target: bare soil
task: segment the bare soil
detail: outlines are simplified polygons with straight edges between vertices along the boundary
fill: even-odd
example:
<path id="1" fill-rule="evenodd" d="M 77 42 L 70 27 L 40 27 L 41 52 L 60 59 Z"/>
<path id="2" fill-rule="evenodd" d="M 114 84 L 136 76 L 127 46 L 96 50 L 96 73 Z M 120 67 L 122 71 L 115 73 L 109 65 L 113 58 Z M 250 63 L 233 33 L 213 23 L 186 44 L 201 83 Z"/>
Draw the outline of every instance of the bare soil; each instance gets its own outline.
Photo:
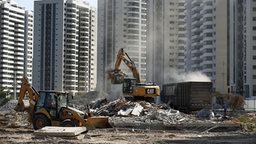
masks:
<path id="1" fill-rule="evenodd" d="M 147 130 L 128 128 L 122 128 L 124 129 L 119 128 L 101 129 L 92 130 L 87 132 L 82 139 L 78 140 L 70 140 L 58 137 L 54 137 L 48 136 L 39 138 L 35 137 L 33 129 L 28 127 L 18 127 L 16 128 L 0 127 L 0 143 L 38 143 L 36 144 L 44 143 L 103 143 L 118 144 L 123 143 L 121 144 L 132 143 L 146 143 L 150 144 L 157 143 L 163 144 L 172 143 L 231 143 L 235 143 L 239 144 L 243 143 L 250 144 L 254 144 L 256 141 L 256 134 L 246 133 L 241 131 L 223 132 L 210 132 L 206 133 L 189 131 L 182 130 L 182 131 L 155 130 Z"/>

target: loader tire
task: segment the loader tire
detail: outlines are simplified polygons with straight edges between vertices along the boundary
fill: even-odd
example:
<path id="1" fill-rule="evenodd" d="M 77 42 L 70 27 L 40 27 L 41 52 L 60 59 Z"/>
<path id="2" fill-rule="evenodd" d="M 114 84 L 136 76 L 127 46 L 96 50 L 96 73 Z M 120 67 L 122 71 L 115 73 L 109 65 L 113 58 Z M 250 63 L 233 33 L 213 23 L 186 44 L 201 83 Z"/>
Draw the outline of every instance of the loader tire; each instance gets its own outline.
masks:
<path id="1" fill-rule="evenodd" d="M 72 121 L 69 119 L 67 119 L 63 121 L 62 124 L 63 127 L 76 127 L 76 124 Z"/>
<path id="2" fill-rule="evenodd" d="M 46 126 L 50 126 L 51 124 L 50 120 L 44 115 L 42 114 L 38 114 L 34 116 L 33 123 L 33 127 L 35 130 L 40 129 Z"/>

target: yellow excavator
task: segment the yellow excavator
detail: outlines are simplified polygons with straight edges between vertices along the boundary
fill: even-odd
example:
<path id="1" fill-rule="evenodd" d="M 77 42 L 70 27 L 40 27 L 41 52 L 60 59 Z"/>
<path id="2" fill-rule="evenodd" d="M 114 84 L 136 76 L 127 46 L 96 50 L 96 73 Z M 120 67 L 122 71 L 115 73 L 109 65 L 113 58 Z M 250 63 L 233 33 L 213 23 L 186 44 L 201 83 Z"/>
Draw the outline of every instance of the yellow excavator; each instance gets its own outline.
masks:
<path id="1" fill-rule="evenodd" d="M 107 71 L 108 77 L 111 81 L 112 84 L 123 84 L 123 93 L 125 97 L 125 98 L 133 100 L 144 100 L 148 101 L 153 102 L 155 97 L 160 95 L 160 87 L 153 82 L 147 83 L 141 83 L 140 76 L 138 71 L 136 67 L 134 62 L 124 50 L 122 47 L 118 52 L 114 70 Z M 123 72 L 121 71 L 120 67 L 122 60 L 126 65 L 132 72 L 134 78 L 127 78 L 127 75 Z"/>
<path id="2" fill-rule="evenodd" d="M 68 101 L 69 97 L 67 92 L 59 91 L 37 91 L 30 85 L 26 76 L 24 76 L 21 81 L 22 81 L 20 92 L 17 105 L 16 104 L 15 110 L 18 112 L 28 111 L 29 114 L 28 121 L 33 124 L 33 129 L 39 129 L 46 126 L 61 126 L 66 127 L 85 126 L 88 130 L 96 128 L 103 128 L 110 127 L 107 117 L 93 116 L 88 113 L 83 112 L 79 110 L 68 106 Z M 25 103 L 24 99 L 27 92 L 29 96 L 29 103 Z"/>

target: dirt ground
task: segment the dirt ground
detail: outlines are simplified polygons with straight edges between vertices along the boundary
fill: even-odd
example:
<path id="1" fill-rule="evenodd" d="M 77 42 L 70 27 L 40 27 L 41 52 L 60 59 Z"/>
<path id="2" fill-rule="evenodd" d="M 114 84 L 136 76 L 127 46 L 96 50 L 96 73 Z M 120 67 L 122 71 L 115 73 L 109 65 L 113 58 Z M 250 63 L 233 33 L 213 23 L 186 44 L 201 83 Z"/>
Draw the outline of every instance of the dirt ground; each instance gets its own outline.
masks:
<path id="1" fill-rule="evenodd" d="M 33 133 L 33 129 L 27 127 L 11 128 L 4 127 L 0 127 L 0 143 L 38 143 L 36 144 L 44 143 L 103 143 L 118 144 L 123 143 L 121 144 L 132 143 L 139 143 L 137 144 L 144 143 L 150 144 L 157 143 L 163 144 L 172 143 L 211 143 L 230 143 L 234 144 L 235 143 L 239 144 L 243 143 L 250 144 L 255 144 L 256 140 L 256 135 L 239 131 L 225 132 L 212 132 L 206 133 L 187 131 L 172 131 L 164 130 L 166 131 L 160 130 L 142 130 L 130 128 L 126 129 L 115 128 L 103 129 L 92 130 L 86 133 L 81 140 L 70 140 L 57 137 L 50 137 L 37 138 Z"/>
<path id="2" fill-rule="evenodd" d="M 73 140 L 62 137 L 45 136 L 40 138 L 35 136 L 32 126 L 26 120 L 28 115 L 26 112 L 22 113 L 18 113 L 13 110 L 13 103 L 8 103 L 8 104 L 0 108 L 0 144 L 13 143 L 20 143 L 31 144 L 59 143 L 63 144 L 70 143 L 92 143 L 127 144 L 132 144 L 136 143 L 141 144 L 151 144 L 158 143 L 156 144 L 179 143 L 194 143 L 198 144 L 211 143 L 223 143 L 242 144 L 240 143 L 249 144 L 256 144 L 256 133 L 245 131 L 245 129 L 243 128 L 234 128 L 235 125 L 228 126 L 226 123 L 224 129 L 223 127 L 217 131 L 213 131 L 208 128 L 214 127 L 209 124 L 217 124 L 217 122 L 209 121 L 201 121 L 204 123 L 196 123 L 196 122 L 191 115 L 186 116 L 178 115 L 175 113 L 169 113 L 175 116 L 168 116 L 163 113 L 159 113 L 163 115 L 155 115 L 155 117 L 168 118 L 173 118 L 167 120 L 174 120 L 175 118 L 182 122 L 179 126 L 174 128 L 181 128 L 180 130 L 167 128 L 168 129 L 161 129 L 159 123 L 148 123 L 150 117 L 146 117 L 141 121 L 142 116 L 134 117 L 123 117 L 119 118 L 112 117 L 112 120 L 114 120 L 115 128 L 90 130 L 86 133 L 82 134 L 79 140 Z M 192 123 L 187 123 L 192 120 Z M 223 126 L 223 122 L 222 125 L 218 124 L 219 126 Z M 250 116 L 256 116 L 254 114 Z M 186 118 L 189 121 L 185 121 Z M 139 124 L 143 126 L 139 126 Z"/>

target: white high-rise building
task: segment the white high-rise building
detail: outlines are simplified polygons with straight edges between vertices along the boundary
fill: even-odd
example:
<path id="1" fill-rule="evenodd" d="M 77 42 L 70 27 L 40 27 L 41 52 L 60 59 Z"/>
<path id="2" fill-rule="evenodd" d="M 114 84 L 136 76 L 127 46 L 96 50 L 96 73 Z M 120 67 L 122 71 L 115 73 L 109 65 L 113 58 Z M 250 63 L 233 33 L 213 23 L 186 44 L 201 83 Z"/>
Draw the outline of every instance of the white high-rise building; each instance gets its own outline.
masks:
<path id="1" fill-rule="evenodd" d="M 80 92 L 87 92 L 93 90 L 96 84 L 96 23 L 95 8 L 91 8 L 87 2 L 80 0 L 41 0 L 34 2 L 34 43 L 33 76 L 33 86 L 39 90 L 58 90 L 67 91 L 75 93 Z"/>
<path id="2" fill-rule="evenodd" d="M 230 56 L 229 59 L 230 63 L 229 67 L 230 71 L 229 81 L 230 85 L 230 92 L 237 93 L 246 96 L 244 97 L 256 96 L 256 0 L 230 0 L 230 11 L 229 9 L 230 17 L 229 19 L 230 23 L 230 29 L 229 33 L 230 37 L 229 41 L 230 43 L 229 47 L 230 53 L 229 51 Z"/>
<path id="3" fill-rule="evenodd" d="M 17 94 L 19 91 L 21 82 L 20 80 L 25 74 L 31 82 L 32 76 L 32 60 L 33 26 L 33 12 L 25 10 L 25 8 L 19 6 L 15 1 L 9 0 L 0 0 L 0 59 L 0 87 L 4 88 L 12 93 L 16 92 Z"/>
<path id="4" fill-rule="evenodd" d="M 147 80 L 147 55 L 148 50 L 146 45 L 147 43 L 147 11 L 148 5 L 147 0 L 99 0 L 98 3 L 98 52 L 98 69 L 98 77 L 97 86 L 99 90 L 111 91 L 111 86 L 109 81 L 106 76 L 106 72 L 110 69 L 113 69 L 117 57 L 117 53 L 120 48 L 124 48 L 124 49 L 135 63 L 138 70 L 140 74 L 141 81 L 144 82 Z M 122 64 L 120 69 L 132 77 L 132 73 L 126 65 Z"/>
<path id="5" fill-rule="evenodd" d="M 149 22 L 149 26 L 148 30 L 149 38 L 147 47 L 149 48 L 149 58 L 148 60 L 150 69 L 149 73 L 152 80 L 156 82 L 160 85 L 167 83 L 174 82 L 172 78 L 175 73 L 184 73 L 185 60 L 186 34 L 186 17 L 185 0 L 159 0 L 157 1 L 153 0 L 149 0 L 149 8 L 148 12 Z"/>
<path id="6" fill-rule="evenodd" d="M 187 34 L 189 40 L 186 53 L 188 55 L 187 64 L 187 71 L 198 71 L 202 72 L 212 79 L 214 91 L 215 90 L 222 93 L 228 93 L 228 9 L 228 2 L 221 0 L 193 0 L 191 1 L 187 1 L 187 19 L 189 31 Z"/>

